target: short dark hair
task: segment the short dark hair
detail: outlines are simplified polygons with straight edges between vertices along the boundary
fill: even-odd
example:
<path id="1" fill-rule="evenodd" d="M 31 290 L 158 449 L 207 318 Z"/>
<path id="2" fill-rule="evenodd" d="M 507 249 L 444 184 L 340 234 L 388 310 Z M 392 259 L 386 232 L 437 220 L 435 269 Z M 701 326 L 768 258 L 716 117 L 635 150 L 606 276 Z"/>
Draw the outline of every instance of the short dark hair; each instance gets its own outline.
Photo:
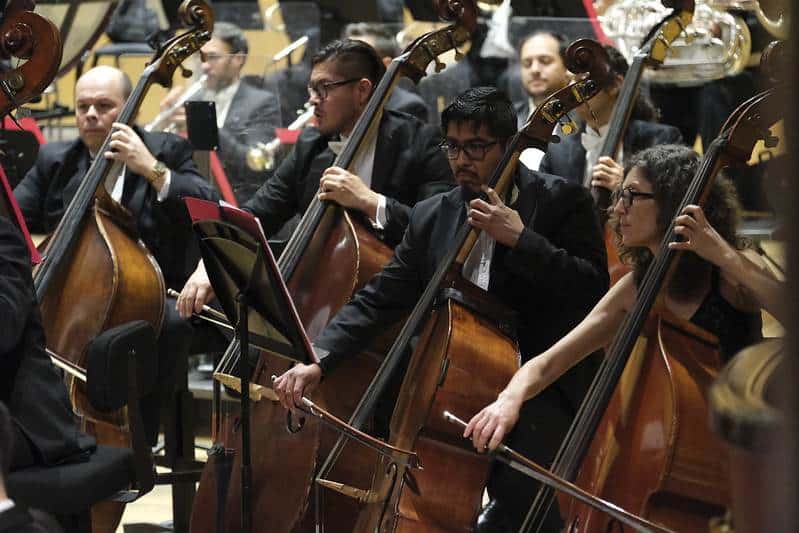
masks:
<path id="1" fill-rule="evenodd" d="M 380 57 L 389 57 L 393 58 L 399 55 L 399 46 L 393 33 L 384 25 L 375 23 L 361 22 L 348 24 L 345 28 L 344 33 L 344 37 L 352 39 L 357 39 L 368 38 L 373 42 L 373 46 Z"/>
<path id="2" fill-rule="evenodd" d="M 558 51 L 561 59 L 565 64 L 565 53 L 570 43 L 566 36 L 558 32 L 546 30 L 537 30 L 523 37 L 517 49 L 517 55 L 520 59 L 522 50 L 525 44 L 531 39 L 538 36 L 549 36 L 556 40 L 558 44 Z"/>
<path id="3" fill-rule="evenodd" d="M 491 135 L 497 138 L 504 146 L 509 138 L 517 132 L 517 118 L 510 100 L 504 92 L 494 87 L 484 86 L 469 89 L 456 97 L 443 111 L 441 117 L 441 125 L 443 133 L 446 137 L 449 124 L 453 122 L 472 122 L 477 130 L 484 124 Z"/>
<path id="4" fill-rule="evenodd" d="M 229 46 L 232 54 L 248 54 L 248 42 L 242 30 L 234 24 L 227 22 L 215 22 L 212 34 L 212 38 L 219 39 Z"/>
<path id="5" fill-rule="evenodd" d="M 639 89 L 638 93 L 631 116 L 632 119 L 655 122 L 659 121 L 660 116 L 660 112 L 650 98 Z M 609 58 L 609 64 L 613 73 L 618 76 L 625 77 L 629 69 L 629 63 L 621 52 L 613 46 L 605 44 L 603 46 L 607 53 Z"/>
<path id="6" fill-rule="evenodd" d="M 346 78 L 367 78 L 372 82 L 373 88 L 376 87 L 385 72 L 385 67 L 382 60 L 373 47 L 363 41 L 351 39 L 339 39 L 331 42 L 320 49 L 312 58 L 312 66 L 329 61 L 334 61 L 336 70 Z"/>
<path id="7" fill-rule="evenodd" d="M 658 211 L 656 222 L 658 230 L 665 233 L 674 218 L 678 215 L 677 211 L 700 165 L 700 157 L 693 149 L 680 145 L 660 145 L 637 152 L 625 162 L 624 176 L 633 168 L 639 168 L 651 186 Z M 736 236 L 740 215 L 740 207 L 733 184 L 723 174 L 715 176 L 703 208 L 708 221 L 721 236 L 735 248 L 745 247 L 747 243 Z M 676 273 L 672 278 L 672 287 L 682 294 L 690 294 L 705 279 L 700 275 L 702 266 L 706 262 L 694 253 L 686 253 L 681 259 Z M 621 261 L 632 266 L 636 282 L 640 282 L 653 257 L 648 248 L 626 248 L 621 241 L 621 233 L 618 219 L 613 215 L 611 219 L 616 235 Z"/>
<path id="8" fill-rule="evenodd" d="M 609 58 L 609 64 L 613 73 L 624 78 L 629 70 L 629 63 L 621 52 L 616 48 L 608 44 L 604 44 L 603 47 L 607 53 Z"/>

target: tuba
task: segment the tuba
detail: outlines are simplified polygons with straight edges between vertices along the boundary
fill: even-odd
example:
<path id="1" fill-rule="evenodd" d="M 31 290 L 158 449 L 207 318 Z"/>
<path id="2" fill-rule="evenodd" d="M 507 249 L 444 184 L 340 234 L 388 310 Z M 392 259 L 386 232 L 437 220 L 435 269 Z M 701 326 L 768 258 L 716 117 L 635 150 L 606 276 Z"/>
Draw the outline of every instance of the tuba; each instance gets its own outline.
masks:
<path id="1" fill-rule="evenodd" d="M 675 40 L 663 65 L 658 70 L 646 72 L 647 80 L 654 84 L 688 86 L 700 84 L 740 73 L 749 61 L 751 50 L 751 37 L 748 27 L 742 19 L 715 7 L 718 2 L 702 0 L 696 2 L 692 23 L 687 26 L 685 33 Z M 609 8 L 599 20 L 606 35 L 615 40 L 619 51 L 631 62 L 644 35 L 672 11 L 657 0 L 622 0 Z"/>
<path id="2" fill-rule="evenodd" d="M 165 131 L 173 133 L 177 130 L 176 124 L 171 119 L 172 114 L 189 100 L 204 90 L 207 79 L 207 75 L 203 74 L 199 79 L 190 85 L 178 99 L 176 102 L 166 109 L 158 113 L 156 117 L 144 127 L 144 131 Z"/>

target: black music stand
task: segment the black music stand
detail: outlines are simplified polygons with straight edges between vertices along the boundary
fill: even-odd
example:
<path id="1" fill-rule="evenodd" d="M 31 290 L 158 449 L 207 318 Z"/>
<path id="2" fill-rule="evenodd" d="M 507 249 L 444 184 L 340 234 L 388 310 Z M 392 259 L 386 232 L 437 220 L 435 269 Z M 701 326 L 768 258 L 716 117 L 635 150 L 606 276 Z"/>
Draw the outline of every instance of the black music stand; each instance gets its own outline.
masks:
<path id="1" fill-rule="evenodd" d="M 251 337 L 255 346 L 295 361 L 305 363 L 318 362 L 275 261 L 258 220 L 249 213 L 230 206 L 187 197 L 186 203 L 194 228 L 200 239 L 200 248 L 205 267 L 224 312 L 236 329 L 241 351 L 238 371 L 241 382 L 241 406 L 242 458 L 241 474 L 242 480 L 242 531 L 251 532 L 251 464 L 249 407 L 251 367 L 248 356 Z"/>

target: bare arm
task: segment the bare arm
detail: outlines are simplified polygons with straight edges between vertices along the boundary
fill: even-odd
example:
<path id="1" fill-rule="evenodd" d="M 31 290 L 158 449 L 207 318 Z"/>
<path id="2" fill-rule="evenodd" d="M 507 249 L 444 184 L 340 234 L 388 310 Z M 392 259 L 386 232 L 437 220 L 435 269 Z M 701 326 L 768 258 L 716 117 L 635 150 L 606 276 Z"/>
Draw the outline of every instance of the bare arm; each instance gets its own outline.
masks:
<path id="1" fill-rule="evenodd" d="M 755 311 L 763 307 L 783 324 L 787 323 L 788 310 L 785 299 L 785 283 L 776 278 L 759 255 L 751 250 L 738 250 L 722 238 L 710 224 L 699 206 L 689 205 L 676 220 L 675 232 L 686 238 L 683 242 L 671 242 L 669 247 L 676 250 L 690 250 L 720 268 L 723 280 L 731 286 L 723 296 L 736 308 L 747 311 Z"/>
<path id="2" fill-rule="evenodd" d="M 609 290 L 582 322 L 549 349 L 525 363 L 516 373 L 495 401 L 472 418 L 464 432 L 465 437 L 471 437 L 478 451 L 495 448 L 516 423 L 522 404 L 542 391 L 588 355 L 611 342 L 627 311 L 634 303 L 635 287 L 632 275 L 628 274 Z"/>

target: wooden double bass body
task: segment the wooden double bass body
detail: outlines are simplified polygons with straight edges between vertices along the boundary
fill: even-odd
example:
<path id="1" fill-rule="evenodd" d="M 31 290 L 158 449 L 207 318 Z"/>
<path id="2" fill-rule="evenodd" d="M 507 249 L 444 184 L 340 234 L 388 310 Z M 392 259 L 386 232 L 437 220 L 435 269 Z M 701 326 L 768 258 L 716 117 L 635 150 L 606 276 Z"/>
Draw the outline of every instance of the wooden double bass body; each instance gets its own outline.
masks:
<path id="1" fill-rule="evenodd" d="M 465 222 L 458 229 L 437 270 L 388 356 L 399 359 L 416 331 L 420 334 L 403 381 L 391 422 L 390 444 L 399 448 L 413 450 L 419 457 L 423 468 L 414 470 L 381 459 L 367 499 L 370 503 L 359 516 L 357 531 L 416 532 L 471 531 L 480 509 L 491 463 L 487 455 L 479 454 L 461 441 L 462 429 L 446 420 L 444 413 L 472 413 L 493 400 L 518 368 L 520 356 L 515 334 L 515 314 L 484 291 L 462 277 L 463 265 L 477 240 L 477 231 Z M 519 153 L 528 147 L 545 148 L 555 124 L 572 109 L 594 96 L 609 79 L 609 70 L 603 49 L 595 41 L 581 40 L 571 44 L 566 58 L 573 73 L 589 72 L 588 78 L 574 83 L 554 94 L 536 110 L 526 126 L 510 140 L 504 156 L 488 183 L 501 197 L 511 192 Z M 370 400 L 361 402 L 367 406 L 386 391 L 377 388 L 369 391 Z"/>
<path id="2" fill-rule="evenodd" d="M 715 338 L 692 324 L 661 313 L 648 321 L 633 352 L 589 448 L 575 484 L 631 512 L 676 531 L 705 531 L 710 518 L 721 515 L 729 499 L 727 454 L 707 424 L 707 390 L 717 375 L 722 363 Z M 560 512 L 566 516 L 567 531 L 612 531 L 621 525 L 605 513 L 566 497 L 560 497 Z"/>
<path id="3" fill-rule="evenodd" d="M 676 238 L 673 221 L 639 286 L 635 305 L 628 314 L 606 357 L 551 470 L 562 479 L 573 480 L 596 496 L 620 505 L 630 512 L 677 531 L 706 531 L 710 520 L 721 514 L 729 502 L 727 455 L 718 438 L 707 430 L 708 410 L 708 387 L 721 368 L 721 362 L 708 338 L 689 324 L 675 320 L 655 304 L 677 254 L 666 246 Z M 734 111 L 705 155 L 677 212 L 690 204 L 702 205 L 718 171 L 747 162 L 757 141 L 773 138 L 770 129 L 779 118 L 779 111 L 770 101 L 777 89 L 770 89 L 747 101 Z M 559 498 L 566 531 L 600 532 L 616 526 L 611 520 L 568 498 Z M 551 489 L 542 489 L 534 501 L 522 531 L 537 531 L 547 510 L 553 504 Z M 649 353 L 640 358 L 630 356 L 640 350 L 642 342 Z"/>
<path id="4" fill-rule="evenodd" d="M 104 331 L 118 325 L 135 320 L 146 320 L 158 333 L 163 322 L 165 286 L 159 266 L 137 235 L 135 221 L 127 210 L 111 199 L 105 188 L 105 180 L 114 165 L 103 157 L 97 157 L 82 180 L 61 221 L 47 244 L 42 262 L 34 272 L 34 283 L 41 309 L 48 348 L 78 368 L 86 369 L 86 351 L 90 341 Z M 194 29 L 167 42 L 146 70 L 118 117 L 119 122 L 131 124 L 145 93 L 154 79 L 168 85 L 177 66 L 208 39 L 213 22 L 209 7 L 198 0 L 189 0 L 181 7 L 184 18 Z M 68 390 L 74 411 L 82 421 L 84 431 L 95 436 L 98 443 L 120 447 L 130 447 L 130 436 L 126 413 L 101 414 L 91 407 L 85 389 L 85 383 L 68 376 Z M 98 531 L 114 531 L 124 510 L 124 504 L 104 501 L 92 509 L 93 530 Z M 108 150 L 109 134 L 99 152 Z"/>
<path id="5" fill-rule="evenodd" d="M 252 493 L 253 524 L 275 532 L 310 531 L 321 521 L 329 531 L 350 531 L 362 504 L 335 491 L 322 491 L 313 481 L 319 465 L 336 441 L 337 433 L 322 426 L 316 418 L 308 418 L 299 432 L 289 432 L 286 411 L 278 404 L 261 399 L 250 406 L 252 455 Z M 314 198 L 278 261 L 278 266 L 309 338 L 315 339 L 336 313 L 391 258 L 392 250 L 373 233 L 365 220 L 333 203 L 322 202 Z M 428 64 L 438 60 L 438 55 L 464 44 L 470 37 L 475 21 L 474 2 L 440 1 L 439 11 L 442 17 L 456 23 L 420 37 L 389 66 L 357 123 L 350 140 L 333 165 L 348 169 L 367 139 L 377 134 L 384 104 L 401 75 L 418 81 L 424 74 Z M 215 415 L 212 431 L 215 443 L 200 482 L 193 509 L 191 527 L 193 533 L 241 530 L 241 439 L 238 408 L 229 406 L 228 413 Z M 343 420 L 353 412 L 396 333 L 388 330 L 368 351 L 354 356 L 323 381 L 312 397 L 315 402 Z M 352 444 L 345 451 L 346 458 L 336 465 L 333 475 L 347 485 L 368 488 L 376 460 L 375 453 Z M 283 374 L 294 362 L 274 354 L 263 351 L 254 365 L 252 382 L 271 389 L 271 376 Z M 239 358 L 237 346 L 230 345 L 229 354 Z"/>

